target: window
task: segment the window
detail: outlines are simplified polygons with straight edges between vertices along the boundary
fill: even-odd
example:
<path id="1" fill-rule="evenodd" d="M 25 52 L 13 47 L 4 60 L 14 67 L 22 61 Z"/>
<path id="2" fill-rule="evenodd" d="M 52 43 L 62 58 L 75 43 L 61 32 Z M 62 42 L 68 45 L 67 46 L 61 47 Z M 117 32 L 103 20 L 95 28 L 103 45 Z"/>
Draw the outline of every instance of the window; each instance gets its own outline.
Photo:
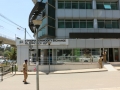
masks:
<path id="1" fill-rule="evenodd" d="M 106 21 L 102 20 L 98 20 L 98 28 L 119 28 L 119 21 L 117 20 L 104 20 Z"/>
<path id="2" fill-rule="evenodd" d="M 119 22 L 117 21 L 112 21 L 112 28 L 119 28 Z"/>
<path id="3" fill-rule="evenodd" d="M 79 28 L 79 21 L 73 21 L 73 28 Z"/>
<path id="4" fill-rule="evenodd" d="M 80 21 L 80 28 L 86 28 L 86 21 Z"/>
<path id="5" fill-rule="evenodd" d="M 64 20 L 58 20 L 58 28 L 65 28 L 65 25 Z"/>
<path id="6" fill-rule="evenodd" d="M 100 21 L 100 23 L 98 20 L 98 28 L 105 28 L 104 25 L 104 21 Z"/>
<path id="7" fill-rule="evenodd" d="M 64 9 L 64 2 L 58 2 L 58 9 Z"/>
<path id="8" fill-rule="evenodd" d="M 78 2 L 72 2 L 72 9 L 78 9 Z"/>
<path id="9" fill-rule="evenodd" d="M 48 35 L 53 36 L 55 36 L 55 28 L 49 27 L 48 25 Z"/>
<path id="10" fill-rule="evenodd" d="M 65 27 L 68 28 L 72 28 L 72 24 L 71 20 L 66 20 L 65 23 Z"/>
<path id="11" fill-rule="evenodd" d="M 105 28 L 112 28 L 112 24 L 111 21 L 105 21 Z"/>
<path id="12" fill-rule="evenodd" d="M 111 6 L 112 10 L 117 10 L 118 8 L 118 4 L 116 3 L 111 3 Z"/>
<path id="13" fill-rule="evenodd" d="M 118 5 L 117 2 L 97 2 L 97 9 L 102 9 L 113 10 L 117 10 L 118 9 Z"/>
<path id="14" fill-rule="evenodd" d="M 90 2 L 86 2 L 86 9 L 92 9 L 92 3 Z"/>
<path id="15" fill-rule="evenodd" d="M 111 5 L 106 3 L 105 5 L 104 3 L 104 8 L 107 9 L 111 9 Z"/>
<path id="16" fill-rule="evenodd" d="M 86 5 L 85 7 L 85 2 L 79 2 L 79 9 L 85 9 Z"/>
<path id="17" fill-rule="evenodd" d="M 104 9 L 103 3 L 97 3 L 97 9 Z"/>
<path id="18" fill-rule="evenodd" d="M 65 9 L 71 9 L 71 2 L 65 2 Z"/>
<path id="19" fill-rule="evenodd" d="M 69 20 L 61 20 L 63 19 L 60 20 L 59 18 L 58 23 L 58 28 L 93 28 L 93 20 L 73 20 L 67 19 Z"/>
<path id="20" fill-rule="evenodd" d="M 93 28 L 93 21 L 87 21 L 87 28 Z"/>

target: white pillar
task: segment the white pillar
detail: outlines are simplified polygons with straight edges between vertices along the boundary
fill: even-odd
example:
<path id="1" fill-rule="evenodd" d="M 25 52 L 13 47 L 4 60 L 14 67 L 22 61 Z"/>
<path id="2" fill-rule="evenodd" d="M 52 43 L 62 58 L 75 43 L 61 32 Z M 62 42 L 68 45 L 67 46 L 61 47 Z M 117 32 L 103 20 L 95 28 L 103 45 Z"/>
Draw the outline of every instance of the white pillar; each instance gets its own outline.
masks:
<path id="1" fill-rule="evenodd" d="M 41 57 L 40 55 L 41 59 L 41 65 L 45 64 L 44 63 L 44 51 L 45 50 L 41 49 Z"/>
<path id="2" fill-rule="evenodd" d="M 96 9 L 96 0 L 92 0 L 92 8 L 95 9 Z"/>
<path id="3" fill-rule="evenodd" d="M 118 8 L 120 11 L 120 0 L 118 0 Z"/>
<path id="4" fill-rule="evenodd" d="M 55 64 L 56 62 L 56 49 L 52 49 L 52 64 Z"/>
<path id="5" fill-rule="evenodd" d="M 94 19 L 94 23 L 93 21 L 94 25 L 95 30 L 96 29 L 98 25 L 97 24 L 97 19 Z"/>

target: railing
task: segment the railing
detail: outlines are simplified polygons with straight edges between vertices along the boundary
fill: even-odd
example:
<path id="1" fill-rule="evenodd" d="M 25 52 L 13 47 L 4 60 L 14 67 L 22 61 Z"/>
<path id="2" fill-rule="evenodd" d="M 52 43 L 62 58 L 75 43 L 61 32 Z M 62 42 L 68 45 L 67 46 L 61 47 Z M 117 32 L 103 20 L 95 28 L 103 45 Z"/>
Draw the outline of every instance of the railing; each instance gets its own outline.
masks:
<path id="1" fill-rule="evenodd" d="M 6 66 L 0 67 L 0 81 L 4 81 L 3 80 L 16 74 L 16 69 L 17 71 L 16 65 L 9 65 L 11 66 Z"/>
<path id="2" fill-rule="evenodd" d="M 86 63 L 90 64 L 94 63 L 98 63 L 99 57 L 87 57 L 73 56 L 56 56 L 54 57 L 38 57 L 39 63 L 39 65 L 49 65 L 47 64 L 54 65 L 68 64 L 88 64 Z M 28 58 L 30 59 L 30 65 L 32 65 L 36 64 L 36 57 L 32 57 Z"/>

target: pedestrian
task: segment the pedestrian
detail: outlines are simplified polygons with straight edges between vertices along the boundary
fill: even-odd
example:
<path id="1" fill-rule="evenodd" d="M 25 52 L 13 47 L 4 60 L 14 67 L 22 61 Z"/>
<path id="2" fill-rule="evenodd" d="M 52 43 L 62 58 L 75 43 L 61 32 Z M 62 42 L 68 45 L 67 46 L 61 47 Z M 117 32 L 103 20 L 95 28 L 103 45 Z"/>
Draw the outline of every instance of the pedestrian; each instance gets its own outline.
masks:
<path id="1" fill-rule="evenodd" d="M 23 79 L 24 84 L 28 84 L 28 82 L 26 80 L 28 76 L 27 69 L 28 71 L 27 66 L 27 64 L 28 60 L 27 59 L 23 61 L 25 61 L 23 64 L 23 68 L 24 80 Z"/>
<path id="2" fill-rule="evenodd" d="M 107 62 L 106 57 L 106 52 L 104 50 L 103 55 L 103 60 L 105 64 Z"/>
<path id="3" fill-rule="evenodd" d="M 101 56 L 100 55 L 99 62 L 99 68 L 103 68 L 102 61 L 103 57 Z"/>

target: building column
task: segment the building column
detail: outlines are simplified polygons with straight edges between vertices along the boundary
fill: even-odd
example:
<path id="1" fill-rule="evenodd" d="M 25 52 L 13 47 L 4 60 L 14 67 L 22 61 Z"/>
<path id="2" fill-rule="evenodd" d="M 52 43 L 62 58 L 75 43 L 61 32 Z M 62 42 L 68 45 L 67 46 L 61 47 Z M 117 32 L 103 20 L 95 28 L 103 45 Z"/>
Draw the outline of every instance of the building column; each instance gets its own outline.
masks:
<path id="1" fill-rule="evenodd" d="M 120 0 L 118 0 L 118 8 L 120 11 Z"/>
<path id="2" fill-rule="evenodd" d="M 94 23 L 93 21 L 94 25 L 94 28 L 97 29 L 98 27 L 97 23 L 97 19 L 94 19 Z"/>
<path id="3" fill-rule="evenodd" d="M 52 64 L 56 64 L 56 49 L 52 49 Z"/>
<path id="4" fill-rule="evenodd" d="M 41 49 L 41 57 L 40 55 L 41 59 L 41 65 L 45 64 L 44 63 L 44 51 L 45 50 Z"/>
<path id="5" fill-rule="evenodd" d="M 96 9 L 96 0 L 92 0 L 92 8 L 95 9 Z"/>

